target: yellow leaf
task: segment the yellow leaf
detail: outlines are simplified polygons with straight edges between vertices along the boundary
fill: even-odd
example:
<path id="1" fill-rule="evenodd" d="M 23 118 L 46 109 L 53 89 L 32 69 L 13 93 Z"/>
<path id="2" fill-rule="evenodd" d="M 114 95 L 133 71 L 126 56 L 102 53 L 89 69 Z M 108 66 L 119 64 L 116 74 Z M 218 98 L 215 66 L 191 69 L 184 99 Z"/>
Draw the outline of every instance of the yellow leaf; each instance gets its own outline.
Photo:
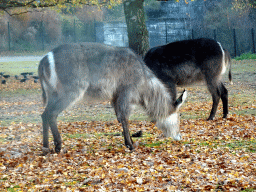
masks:
<path id="1" fill-rule="evenodd" d="M 161 170 L 162 168 L 163 170 L 163 165 L 161 165 L 157 168 Z"/>

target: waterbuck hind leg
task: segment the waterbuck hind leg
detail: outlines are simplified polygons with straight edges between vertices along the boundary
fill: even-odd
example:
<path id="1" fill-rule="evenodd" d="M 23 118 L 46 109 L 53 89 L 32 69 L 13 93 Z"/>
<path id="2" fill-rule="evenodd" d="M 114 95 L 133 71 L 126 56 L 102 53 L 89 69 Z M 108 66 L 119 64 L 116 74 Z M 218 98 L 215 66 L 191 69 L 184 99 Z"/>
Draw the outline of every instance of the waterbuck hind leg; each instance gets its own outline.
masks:
<path id="1" fill-rule="evenodd" d="M 49 133 L 48 132 L 50 126 L 52 134 L 53 135 L 55 148 L 55 152 L 59 153 L 61 149 L 61 138 L 60 134 L 58 130 L 57 123 L 57 118 L 60 113 L 68 107 L 71 102 L 76 98 L 72 99 L 71 98 L 73 97 L 60 97 L 53 95 L 55 96 L 50 96 L 48 99 L 47 105 L 42 115 L 43 127 L 43 146 L 45 151 L 48 147 L 49 149 L 49 144 L 48 137 Z"/>
<path id="2" fill-rule="evenodd" d="M 223 105 L 223 118 L 227 118 L 228 112 L 228 91 L 224 85 L 225 84 L 221 83 L 220 88 L 221 94 L 221 98 Z"/>
<path id="3" fill-rule="evenodd" d="M 43 141 L 44 153 L 47 152 L 46 149 L 49 149 L 49 143 L 48 139 L 49 131 L 49 125 L 50 127 L 54 138 L 55 150 L 57 153 L 60 152 L 61 148 L 61 138 L 57 128 L 57 115 L 53 115 L 50 111 L 46 109 L 42 115 L 43 127 Z"/>
<path id="4" fill-rule="evenodd" d="M 49 150 L 49 124 L 48 119 L 46 113 L 48 112 L 44 111 L 45 112 L 41 115 L 43 127 L 43 146 L 44 150 L 43 148 L 44 153 L 45 153 L 49 152 L 48 148 Z"/>
<path id="5" fill-rule="evenodd" d="M 125 146 L 131 150 L 131 151 L 135 149 L 133 145 L 133 142 L 129 132 L 129 125 L 128 120 L 130 115 L 131 109 L 131 107 L 129 99 L 129 88 L 123 87 L 121 89 L 117 90 L 117 94 L 115 95 L 113 101 L 112 99 L 112 104 L 114 108 L 117 118 L 118 122 L 122 124 L 124 138 L 125 142 Z"/>

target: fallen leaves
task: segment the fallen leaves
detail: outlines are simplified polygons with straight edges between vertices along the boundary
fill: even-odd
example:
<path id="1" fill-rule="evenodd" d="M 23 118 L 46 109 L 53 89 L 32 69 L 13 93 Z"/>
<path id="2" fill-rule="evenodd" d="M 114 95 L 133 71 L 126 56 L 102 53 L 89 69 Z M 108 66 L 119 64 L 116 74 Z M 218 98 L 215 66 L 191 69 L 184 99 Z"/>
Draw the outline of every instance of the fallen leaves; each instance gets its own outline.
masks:
<path id="1" fill-rule="evenodd" d="M 42 130 L 40 122 L 40 115 L 42 111 L 40 99 L 25 99 L 31 92 L 39 98 L 40 85 L 30 81 L 23 83 L 13 80 L 13 82 L 1 86 L 1 94 L 18 92 L 21 96 L 24 90 L 25 96 L 20 99 L 8 99 L 0 102 L 1 114 L 5 122 L 11 116 L 17 120 L 7 126 L 2 126 L 0 130 L 0 191 L 109 191 L 222 191 L 229 191 L 256 190 L 256 120 L 254 115 L 235 115 L 242 111 L 246 114 L 255 114 L 255 99 L 244 93 L 247 100 L 238 100 L 241 96 L 241 87 L 237 92 L 238 96 L 231 94 L 229 109 L 231 113 L 227 119 L 218 118 L 221 114 L 221 104 L 219 107 L 216 120 L 210 121 L 203 120 L 209 115 L 211 107 L 211 101 L 204 101 L 205 93 L 189 97 L 187 102 L 181 109 L 182 114 L 181 121 L 181 129 L 183 140 L 179 142 L 168 139 L 161 138 L 161 133 L 152 123 L 145 121 L 130 121 L 130 133 L 135 133 L 140 130 L 143 132 L 142 137 L 132 138 L 139 145 L 132 154 L 124 145 L 121 126 L 115 121 L 97 121 L 59 122 L 58 127 L 62 135 L 63 145 L 62 152 L 58 154 L 52 152 L 54 147 L 52 136 L 50 139 L 51 153 L 46 156 L 39 156 L 42 152 Z M 89 116 L 100 113 L 101 107 L 94 111 L 91 108 L 79 113 L 83 117 L 85 112 Z M 79 115 L 73 112 L 85 107 L 79 105 L 74 111 L 64 112 L 65 116 Z M 32 122 L 31 119 L 24 121 L 27 115 L 39 117 L 32 123 L 16 123 L 20 122 Z M 194 87 L 189 93 L 198 92 Z M 27 106 L 30 110 L 23 110 Z M 191 102 L 196 98 L 195 102 Z"/>
<path id="2" fill-rule="evenodd" d="M 143 137 L 133 139 L 140 144 L 132 154 L 124 145 L 123 137 L 116 133 L 123 131 L 118 121 L 105 122 L 95 121 L 89 122 L 59 123 L 59 129 L 62 133 L 63 149 L 60 154 L 52 153 L 46 156 L 40 156 L 42 149 L 42 144 L 41 126 L 36 124 L 15 124 L 10 127 L 3 127 L 0 134 L 0 186 L 1 190 L 13 189 L 20 191 L 62 190 L 67 191 L 150 191 L 173 191 L 177 190 L 186 191 L 209 190 L 230 191 L 237 191 L 256 188 L 256 119 L 252 116 L 243 116 L 233 115 L 226 119 L 217 119 L 213 121 L 197 120 L 181 120 L 183 138 L 181 142 L 160 138 L 161 132 L 151 123 L 144 121 L 130 121 L 130 128 L 131 132 L 143 131 Z M 51 147 L 54 147 L 51 137 Z"/>

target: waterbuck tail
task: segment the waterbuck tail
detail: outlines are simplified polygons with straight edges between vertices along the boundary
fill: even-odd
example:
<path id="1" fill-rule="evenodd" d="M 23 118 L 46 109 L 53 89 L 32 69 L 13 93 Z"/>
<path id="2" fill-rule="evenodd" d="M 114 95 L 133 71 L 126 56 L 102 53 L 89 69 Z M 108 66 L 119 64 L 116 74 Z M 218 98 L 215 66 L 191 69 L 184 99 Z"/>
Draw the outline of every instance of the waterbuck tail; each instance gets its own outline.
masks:
<path id="1" fill-rule="evenodd" d="M 38 73 L 41 85 L 42 90 L 42 94 L 43 104 L 45 106 L 47 102 L 47 97 L 45 89 L 46 88 L 45 86 L 44 69 L 44 65 L 41 63 L 43 63 L 41 60 L 38 68 Z"/>
<path id="2" fill-rule="evenodd" d="M 47 99 L 45 90 L 43 86 L 42 87 L 42 92 L 43 104 L 45 107 Z"/>
<path id="3" fill-rule="evenodd" d="M 49 52 L 40 62 L 38 69 L 38 73 L 42 89 L 43 104 L 46 105 L 47 103 L 48 98 L 47 93 L 48 95 L 49 91 L 52 93 L 57 92 L 57 74 L 55 68 L 55 63 L 54 59 L 53 52 Z"/>
<path id="4" fill-rule="evenodd" d="M 231 70 L 231 65 L 230 63 L 229 76 L 229 80 L 231 84 L 233 84 Z"/>
<path id="5" fill-rule="evenodd" d="M 229 51 L 228 51 L 225 49 L 224 48 L 225 54 L 225 61 L 227 64 L 229 68 L 229 72 L 228 77 L 231 85 L 232 84 L 233 84 L 232 80 L 231 65 L 231 57 Z"/>

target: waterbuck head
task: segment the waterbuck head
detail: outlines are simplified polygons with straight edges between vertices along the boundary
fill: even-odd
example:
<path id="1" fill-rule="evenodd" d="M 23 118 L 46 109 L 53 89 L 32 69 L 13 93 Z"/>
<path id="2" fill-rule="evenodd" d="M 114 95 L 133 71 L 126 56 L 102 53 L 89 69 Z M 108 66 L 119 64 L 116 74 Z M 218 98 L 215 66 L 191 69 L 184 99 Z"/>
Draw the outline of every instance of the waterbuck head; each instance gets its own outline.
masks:
<path id="1" fill-rule="evenodd" d="M 180 122 L 179 113 L 178 111 L 180 107 L 184 102 L 187 96 L 187 91 L 184 90 L 181 96 L 175 101 L 174 106 L 175 111 L 174 112 L 172 111 L 170 115 L 167 117 L 156 121 L 156 126 L 162 131 L 164 136 L 167 137 L 171 137 L 175 140 L 181 140 L 180 127 Z"/>

